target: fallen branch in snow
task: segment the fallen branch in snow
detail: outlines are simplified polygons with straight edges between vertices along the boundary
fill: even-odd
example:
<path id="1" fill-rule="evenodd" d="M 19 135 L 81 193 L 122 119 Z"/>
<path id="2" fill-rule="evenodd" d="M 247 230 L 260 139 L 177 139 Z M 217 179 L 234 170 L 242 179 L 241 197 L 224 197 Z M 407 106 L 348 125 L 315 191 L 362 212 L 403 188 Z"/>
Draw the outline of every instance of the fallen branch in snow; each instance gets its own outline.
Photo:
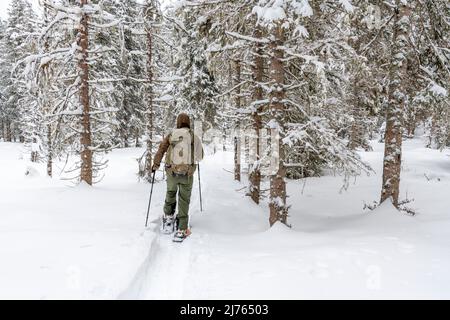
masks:
<path id="1" fill-rule="evenodd" d="M 222 168 L 224 171 L 234 175 L 234 172 L 232 172 L 228 170 L 227 170 L 224 168 Z"/>
<path id="2" fill-rule="evenodd" d="M 418 214 L 418 212 L 414 209 L 406 206 L 406 205 L 415 201 L 414 199 L 410 199 L 406 198 L 405 200 L 399 202 L 398 207 L 398 209 L 402 212 L 406 213 L 409 215 L 414 216 Z"/>
<path id="3" fill-rule="evenodd" d="M 368 210 L 372 211 L 379 207 L 379 203 L 376 201 L 372 201 L 374 202 L 370 205 L 364 202 L 364 206 L 363 209 L 364 211 Z"/>
<path id="4" fill-rule="evenodd" d="M 427 180 L 427 181 L 431 181 L 435 179 L 434 178 L 427 177 L 429 176 L 425 173 L 424 174 L 424 175 Z M 436 177 L 436 180 L 440 182 L 441 180 L 442 179 L 438 177 L 437 179 Z"/>

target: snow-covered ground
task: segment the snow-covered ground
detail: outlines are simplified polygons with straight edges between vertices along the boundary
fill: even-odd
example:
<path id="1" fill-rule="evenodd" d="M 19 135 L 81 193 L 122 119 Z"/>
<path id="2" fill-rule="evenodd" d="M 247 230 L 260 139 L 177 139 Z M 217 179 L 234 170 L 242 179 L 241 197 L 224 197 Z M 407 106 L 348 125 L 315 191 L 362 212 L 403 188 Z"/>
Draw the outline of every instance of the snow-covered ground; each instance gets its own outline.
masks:
<path id="1" fill-rule="evenodd" d="M 120 150 L 111 155 L 107 176 L 102 183 L 93 188 L 82 185 L 75 187 L 70 182 L 45 178 L 45 165 L 35 167 L 31 174 L 26 176 L 29 164 L 21 160 L 21 145 L 0 143 L 0 298 L 65 299 L 116 298 L 128 284 L 136 272 L 136 268 L 144 261 L 154 234 L 150 232 L 144 233 L 143 211 L 145 210 L 148 186 L 137 182 L 135 171 L 137 163 L 134 158 L 140 153 L 136 150 Z M 61 170 L 55 169 L 58 175 Z"/>
<path id="2" fill-rule="evenodd" d="M 69 299 L 224 299 L 405 298 L 450 298 L 450 194 L 450 151 L 441 152 L 425 149 L 421 140 L 412 140 L 405 143 L 401 196 L 416 199 L 411 205 L 418 213 L 415 217 L 403 215 L 385 205 L 373 212 L 363 211 L 364 204 L 379 199 L 383 145 L 373 142 L 374 151 L 361 154 L 377 172 L 370 177 L 358 177 L 346 192 L 339 193 L 343 178 L 330 176 L 289 183 L 292 230 L 280 225 L 268 229 L 268 211 L 265 205 L 255 206 L 245 195 L 244 185 L 232 181 L 232 153 L 220 153 L 208 157 L 202 165 L 204 212 L 199 211 L 198 184 L 194 186 L 191 222 L 194 234 L 181 245 L 172 243 L 171 238 L 159 234 L 156 221 L 162 210 L 165 186 L 163 181 L 155 185 L 150 228 L 144 229 L 149 186 L 136 178 L 137 159 L 142 153 L 141 149 L 118 150 L 109 155 L 110 163 L 105 179 L 93 188 L 81 185 L 74 188 L 69 182 L 46 178 L 44 164 L 28 171 L 29 163 L 21 159 L 21 145 L 0 142 L 0 298 L 50 299 L 54 298 Z"/>

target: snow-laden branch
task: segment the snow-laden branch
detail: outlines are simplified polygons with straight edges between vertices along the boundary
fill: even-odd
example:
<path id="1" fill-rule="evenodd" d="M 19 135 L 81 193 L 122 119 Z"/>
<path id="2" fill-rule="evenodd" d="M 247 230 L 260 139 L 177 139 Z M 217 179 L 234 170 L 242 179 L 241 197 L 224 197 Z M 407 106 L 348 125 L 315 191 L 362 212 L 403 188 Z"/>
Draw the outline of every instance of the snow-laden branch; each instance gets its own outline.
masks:
<path id="1" fill-rule="evenodd" d="M 267 39 L 263 38 L 257 38 L 240 34 L 239 33 L 226 31 L 225 33 L 231 37 L 247 41 L 252 42 L 264 44 L 268 44 L 271 42 Z"/>
<path id="2" fill-rule="evenodd" d="M 216 98 L 219 98 L 229 94 L 233 92 L 242 86 L 248 83 L 247 79 L 246 81 L 244 81 L 236 85 L 232 88 L 223 93 L 216 96 Z"/>

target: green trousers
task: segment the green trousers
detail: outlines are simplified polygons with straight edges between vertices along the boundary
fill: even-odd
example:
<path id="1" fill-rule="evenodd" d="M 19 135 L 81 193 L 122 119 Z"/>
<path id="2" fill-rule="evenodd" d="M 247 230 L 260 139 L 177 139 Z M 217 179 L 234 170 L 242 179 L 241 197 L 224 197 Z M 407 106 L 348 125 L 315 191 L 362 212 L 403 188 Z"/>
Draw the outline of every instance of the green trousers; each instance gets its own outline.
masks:
<path id="1" fill-rule="evenodd" d="M 186 230 L 188 227 L 189 214 L 189 210 L 190 200 L 192 191 L 194 176 L 178 176 L 167 173 L 167 190 L 164 209 L 164 213 L 167 215 L 174 215 L 176 210 L 177 202 L 177 193 L 178 195 L 178 210 L 179 230 Z"/>

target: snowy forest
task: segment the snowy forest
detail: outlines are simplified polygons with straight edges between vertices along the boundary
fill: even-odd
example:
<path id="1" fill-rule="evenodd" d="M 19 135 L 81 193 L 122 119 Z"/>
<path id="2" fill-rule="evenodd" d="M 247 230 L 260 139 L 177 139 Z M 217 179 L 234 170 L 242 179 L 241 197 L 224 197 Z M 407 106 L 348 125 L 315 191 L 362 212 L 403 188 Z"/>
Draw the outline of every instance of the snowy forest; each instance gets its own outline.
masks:
<path id="1" fill-rule="evenodd" d="M 2 243 L 13 241 L 32 258 L 40 250 L 47 252 L 30 274 L 52 280 L 45 290 L 37 278 L 12 283 L 7 275 L 24 262 L 11 248 L 0 251 L 13 257 L 0 277 L 0 297 L 63 298 L 284 298 L 345 297 L 353 298 L 450 297 L 450 286 L 441 286 L 447 278 L 449 241 L 450 147 L 450 4 L 447 0 L 41 0 L 33 4 L 27 0 L 10 0 L 6 19 L 0 21 L 0 221 L 1 232 L 27 225 L 32 235 L 0 235 Z M 175 248 L 150 227 L 142 233 L 155 153 L 181 112 L 188 113 L 202 139 L 206 154 L 201 180 L 195 183 L 192 204 L 192 239 L 182 245 L 190 249 Z M 156 226 L 164 204 L 165 170 L 158 170 L 151 215 Z M 197 188 L 203 187 L 204 212 L 199 211 Z M 50 257 L 48 245 L 58 252 L 73 248 L 58 258 Z M 192 287 L 180 284 L 184 278 L 203 284 Z M 345 280 L 350 288 L 343 293 L 337 289 Z M 395 269 L 407 269 L 399 280 Z M 172 279 L 171 272 L 182 268 L 182 272 Z M 44 232 L 51 226 L 61 234 Z M 41 238 L 31 245 L 27 239 Z M 95 259 L 96 268 L 86 260 Z"/>

